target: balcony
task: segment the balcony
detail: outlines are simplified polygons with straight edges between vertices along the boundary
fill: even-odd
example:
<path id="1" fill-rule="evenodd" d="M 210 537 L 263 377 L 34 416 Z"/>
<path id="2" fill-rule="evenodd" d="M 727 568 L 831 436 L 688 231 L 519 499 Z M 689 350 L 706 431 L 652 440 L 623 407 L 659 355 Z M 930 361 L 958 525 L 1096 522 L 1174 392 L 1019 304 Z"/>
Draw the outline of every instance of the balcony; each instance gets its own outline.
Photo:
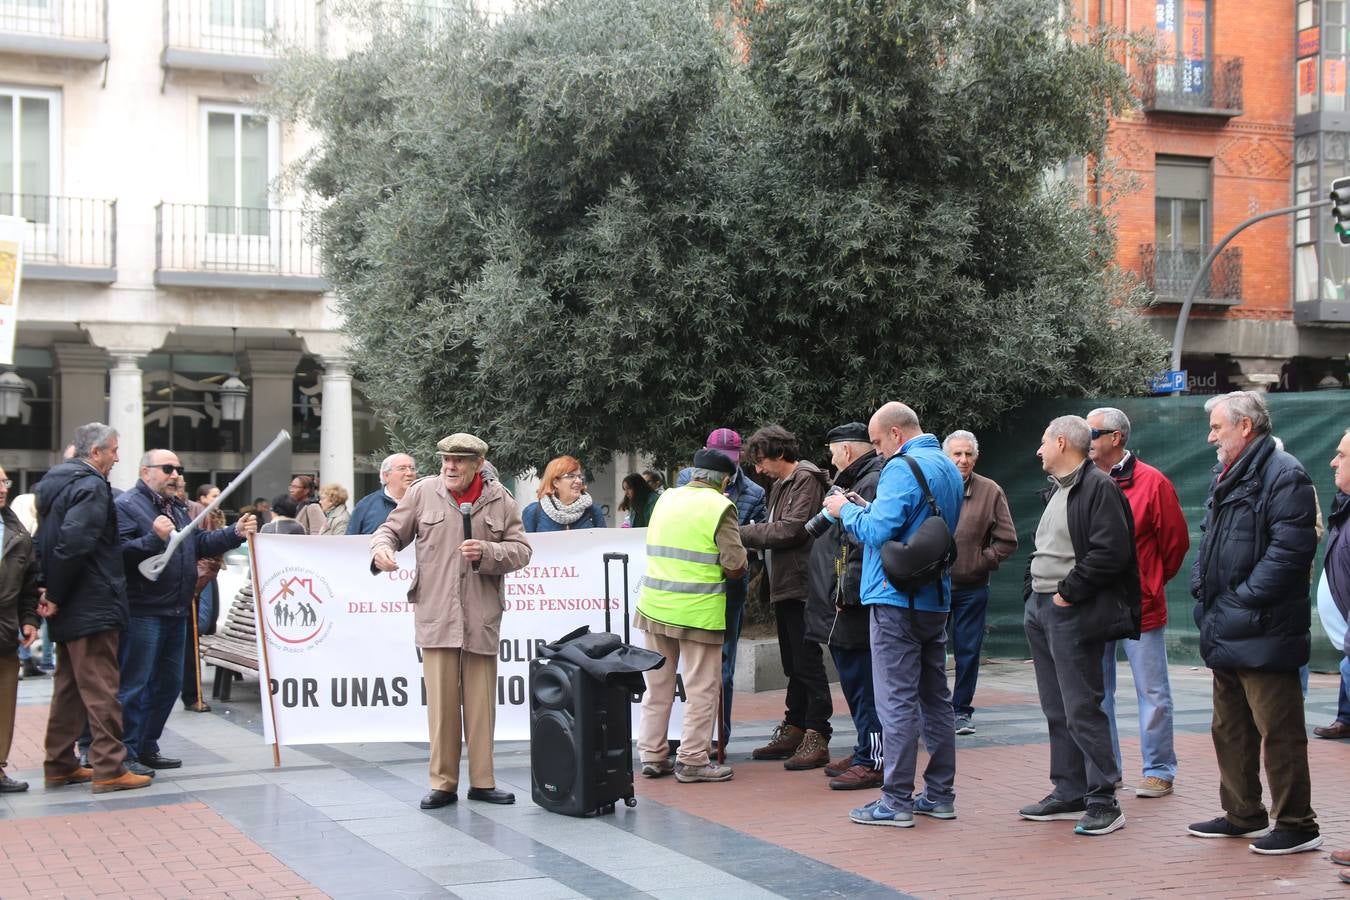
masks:
<path id="1" fill-rule="evenodd" d="M 316 293 L 330 289 L 321 272 L 318 248 L 309 238 L 311 219 L 304 211 L 272 208 L 251 208 L 194 204 L 160 203 L 156 208 L 156 258 L 155 283 L 161 286 L 307 292 Z"/>
<path id="2" fill-rule="evenodd" d="M 276 68 L 281 50 L 290 46 L 311 50 L 320 48 L 323 29 L 323 0 L 163 0 L 163 48 L 161 64 L 166 71 L 172 69 L 233 73 L 260 76 Z"/>
<path id="3" fill-rule="evenodd" d="M 1145 244 L 1140 247 L 1142 279 L 1161 303 L 1181 303 L 1185 295 L 1209 251 L 1205 249 L 1157 249 L 1155 245 Z M 1228 306 L 1236 305 L 1242 301 L 1242 248 L 1229 248 L 1220 253 L 1211 267 L 1194 302 L 1207 305 Z"/>
<path id="4" fill-rule="evenodd" d="M 116 280 L 116 201 L 48 195 L 0 193 L 0 214 L 21 216 L 26 220 L 23 277 L 25 281 L 77 282 L 95 284 L 110 284 Z"/>
<path id="5" fill-rule="evenodd" d="M 109 60 L 109 45 L 107 35 L 107 0 L 0 0 L 0 53 L 20 54 L 97 62 Z"/>
<path id="6" fill-rule="evenodd" d="M 1239 57 L 1212 56 L 1200 59 L 1177 57 L 1156 57 L 1140 60 L 1140 86 L 1142 106 L 1145 112 L 1186 114 L 1230 118 L 1243 115 L 1243 59 Z"/>

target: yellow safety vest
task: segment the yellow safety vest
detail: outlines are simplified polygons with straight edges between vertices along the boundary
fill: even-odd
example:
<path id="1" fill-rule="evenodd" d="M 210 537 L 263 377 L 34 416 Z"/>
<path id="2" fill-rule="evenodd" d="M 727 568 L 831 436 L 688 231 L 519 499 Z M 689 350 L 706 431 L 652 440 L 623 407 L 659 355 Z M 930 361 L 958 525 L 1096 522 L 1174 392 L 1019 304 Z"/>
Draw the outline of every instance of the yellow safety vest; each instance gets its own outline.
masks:
<path id="1" fill-rule="evenodd" d="M 638 608 L 648 619 L 668 625 L 718 631 L 725 630 L 726 584 L 715 539 L 716 530 L 726 510 L 735 508 L 733 502 L 714 489 L 691 485 L 665 491 L 658 501 L 647 528 L 646 568 L 640 591 Z"/>

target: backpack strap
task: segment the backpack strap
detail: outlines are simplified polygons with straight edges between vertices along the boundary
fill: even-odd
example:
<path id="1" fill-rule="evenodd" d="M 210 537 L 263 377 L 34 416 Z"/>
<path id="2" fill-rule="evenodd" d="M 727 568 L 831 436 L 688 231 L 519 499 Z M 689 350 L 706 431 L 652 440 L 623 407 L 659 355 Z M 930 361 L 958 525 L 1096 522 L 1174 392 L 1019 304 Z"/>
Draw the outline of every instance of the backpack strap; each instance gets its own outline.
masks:
<path id="1" fill-rule="evenodd" d="M 912 457 L 901 454 L 900 458 L 908 465 L 922 491 L 930 511 L 930 515 L 934 517 L 941 517 L 941 511 L 930 488 L 925 476 L 917 463 Z M 937 582 L 940 606 L 950 610 L 950 604 L 945 585 L 944 579 L 940 577 Z M 911 618 L 916 613 L 916 602 L 912 598 L 910 604 Z"/>

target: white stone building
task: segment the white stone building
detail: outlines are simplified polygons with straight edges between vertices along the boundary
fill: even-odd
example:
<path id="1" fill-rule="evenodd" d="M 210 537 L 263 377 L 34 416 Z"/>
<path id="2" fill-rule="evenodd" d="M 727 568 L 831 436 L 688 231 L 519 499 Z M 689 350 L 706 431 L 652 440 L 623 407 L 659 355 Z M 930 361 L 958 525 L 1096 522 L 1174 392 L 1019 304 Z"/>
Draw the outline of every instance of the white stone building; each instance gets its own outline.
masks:
<path id="1" fill-rule="evenodd" d="M 281 492 L 294 472 L 345 485 L 354 498 L 375 487 L 376 477 L 358 457 L 382 444 L 372 413 L 355 397 L 332 295 L 309 237 L 301 197 L 279 190 L 276 176 L 305 150 L 307 135 L 258 112 L 259 77 L 277 65 L 272 37 L 322 50 L 331 39 L 323 2 L 306 0 L 0 0 L 0 212 L 28 218 L 15 367 L 26 388 L 19 417 L 0 423 L 0 456 L 18 492 L 30 489 L 83 422 L 106 420 L 121 432 L 121 462 L 111 476 L 116 487 L 132 485 L 143 448 L 162 445 L 180 453 L 191 486 L 209 480 L 224 484 L 282 428 L 294 435 L 291 451 L 269 461 L 233 506 Z M 236 370 L 248 389 L 242 421 L 223 420 L 219 385 Z"/>

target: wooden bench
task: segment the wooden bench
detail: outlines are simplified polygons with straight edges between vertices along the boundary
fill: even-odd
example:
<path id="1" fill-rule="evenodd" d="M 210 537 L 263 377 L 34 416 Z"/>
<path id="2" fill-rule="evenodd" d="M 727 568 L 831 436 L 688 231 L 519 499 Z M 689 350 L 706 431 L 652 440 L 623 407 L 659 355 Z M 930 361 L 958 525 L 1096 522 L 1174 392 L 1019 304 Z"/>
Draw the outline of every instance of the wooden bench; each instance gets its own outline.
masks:
<path id="1" fill-rule="evenodd" d="M 235 596 L 225 621 L 215 635 L 203 636 L 200 640 L 202 660 L 216 668 L 211 697 L 224 702 L 229 701 L 233 681 L 246 675 L 257 677 L 259 672 L 254 604 L 251 584 L 246 583 Z"/>

